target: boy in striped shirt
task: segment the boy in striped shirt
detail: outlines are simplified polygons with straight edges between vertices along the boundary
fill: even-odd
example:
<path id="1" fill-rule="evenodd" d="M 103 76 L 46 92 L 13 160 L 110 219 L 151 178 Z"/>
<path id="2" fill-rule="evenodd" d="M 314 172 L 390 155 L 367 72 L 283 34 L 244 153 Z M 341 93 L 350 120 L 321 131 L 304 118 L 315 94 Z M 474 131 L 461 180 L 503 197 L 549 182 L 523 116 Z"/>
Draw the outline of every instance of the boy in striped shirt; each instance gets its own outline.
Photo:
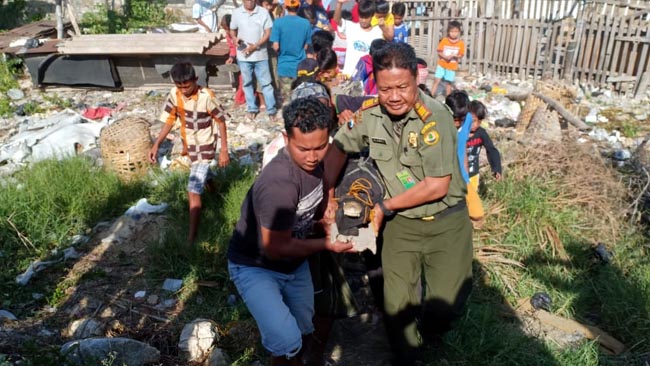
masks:
<path id="1" fill-rule="evenodd" d="M 195 241 L 199 225 L 201 209 L 201 195 L 206 184 L 210 185 L 213 175 L 210 169 L 210 163 L 216 156 L 217 141 L 221 142 L 218 157 L 218 166 L 223 167 L 228 165 L 229 161 L 225 120 L 226 114 L 219 105 L 213 92 L 209 89 L 198 85 L 195 70 L 190 62 L 179 62 L 172 67 L 170 74 L 175 86 L 171 90 L 159 119 L 165 124 L 149 153 L 149 159 L 151 163 L 156 163 L 159 146 L 164 140 L 173 127 L 179 127 L 183 146 L 183 155 L 187 154 L 192 161 L 188 185 L 189 214 L 190 218 L 188 241 L 190 245 Z"/>

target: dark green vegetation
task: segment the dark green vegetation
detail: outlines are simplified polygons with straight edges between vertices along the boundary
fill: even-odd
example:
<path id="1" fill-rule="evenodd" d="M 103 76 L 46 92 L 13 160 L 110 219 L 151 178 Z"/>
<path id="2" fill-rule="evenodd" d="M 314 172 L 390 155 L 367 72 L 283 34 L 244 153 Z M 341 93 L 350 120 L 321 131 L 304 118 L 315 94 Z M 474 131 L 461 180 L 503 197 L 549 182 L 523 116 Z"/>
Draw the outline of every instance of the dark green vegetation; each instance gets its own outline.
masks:
<path id="1" fill-rule="evenodd" d="M 643 229 L 630 223 L 625 214 L 631 197 L 618 177 L 597 158 L 575 147 L 562 145 L 539 149 L 518 147 L 507 153 L 506 176 L 500 183 L 484 176 L 484 201 L 489 215 L 483 228 L 475 233 L 474 291 L 466 313 L 437 349 L 427 352 L 427 365 L 642 365 L 650 352 L 647 336 L 650 330 L 650 265 L 647 261 L 649 248 Z M 155 185 L 138 182 L 124 184 L 111 175 L 96 169 L 87 160 L 77 158 L 59 162 L 42 162 L 17 175 L 16 180 L 0 191 L 0 237 L 3 307 L 22 318 L 36 315 L 34 306 L 25 306 L 35 288 L 18 288 L 12 280 L 35 258 L 47 258 L 52 249 L 68 246 L 72 235 L 87 232 L 96 222 L 117 217 L 140 198 L 169 203 L 163 239 L 146 243 L 144 276 L 158 282 L 167 277 L 185 280 L 184 288 L 174 295 L 184 304 L 169 330 L 169 347 L 173 356 L 179 329 L 185 323 L 198 317 L 213 319 L 225 333 L 219 345 L 230 354 L 236 365 L 249 365 L 255 360 L 265 360 L 254 326 L 243 304 L 227 305 L 228 296 L 237 292 L 228 278 L 225 256 L 228 239 L 239 214 L 241 202 L 254 178 L 254 172 L 235 165 L 219 172 L 217 192 L 205 194 L 199 241 L 193 248 L 186 247 L 187 221 L 186 175 L 182 174 L 158 174 L 148 177 Z M 601 328 L 624 343 L 629 350 L 615 357 L 602 352 L 597 342 L 584 341 L 562 346 L 550 339 L 531 336 L 519 320 L 509 315 L 517 302 L 540 291 L 547 292 L 553 298 L 550 312 Z M 75 281 L 93 281 L 109 275 L 98 267 L 72 279 L 51 274 L 65 272 L 63 265 L 48 271 L 47 279 L 35 282 L 46 295 L 40 305 L 56 306 L 66 299 Z M 592 247 L 598 242 L 604 243 L 613 254 L 610 264 L 602 264 L 593 257 Z M 27 364 L 60 365 L 55 352 L 46 353 L 51 361 L 27 360 Z M 30 351 L 26 348 L 20 352 L 27 359 Z M 204 286 L 198 281 L 209 281 L 212 286 Z M 136 259 L 123 257 L 124 262 Z"/>
<path id="2" fill-rule="evenodd" d="M 165 11 L 166 1 L 162 0 L 126 0 L 122 9 L 118 9 L 103 3 L 98 5 L 95 11 L 86 13 L 82 16 L 81 25 L 84 33 L 93 34 L 132 33 L 148 27 L 163 27 L 175 21 L 175 16 Z"/>

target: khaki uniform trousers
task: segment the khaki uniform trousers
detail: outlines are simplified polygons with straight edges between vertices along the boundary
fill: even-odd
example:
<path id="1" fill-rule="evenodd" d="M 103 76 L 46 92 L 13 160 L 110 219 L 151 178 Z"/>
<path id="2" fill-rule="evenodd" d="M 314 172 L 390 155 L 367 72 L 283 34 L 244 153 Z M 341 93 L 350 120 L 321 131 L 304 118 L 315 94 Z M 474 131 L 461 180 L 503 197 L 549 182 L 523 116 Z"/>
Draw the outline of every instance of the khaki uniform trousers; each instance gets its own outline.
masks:
<path id="1" fill-rule="evenodd" d="M 406 218 L 398 215 L 386 223 L 383 233 L 382 263 L 384 276 L 385 311 L 387 316 L 386 323 L 389 338 L 397 356 L 407 355 L 421 346 L 423 337 L 440 335 L 449 329 L 451 321 L 460 316 L 471 290 L 472 272 L 472 228 L 467 207 L 431 221 Z M 422 279 L 422 287 L 418 286 Z"/>

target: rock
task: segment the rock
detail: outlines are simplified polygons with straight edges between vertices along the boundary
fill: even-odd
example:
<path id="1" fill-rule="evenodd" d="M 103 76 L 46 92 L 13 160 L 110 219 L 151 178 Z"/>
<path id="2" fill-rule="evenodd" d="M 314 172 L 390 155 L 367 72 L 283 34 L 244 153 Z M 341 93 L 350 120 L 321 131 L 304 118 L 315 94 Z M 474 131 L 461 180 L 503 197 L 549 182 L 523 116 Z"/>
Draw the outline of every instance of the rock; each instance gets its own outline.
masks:
<path id="1" fill-rule="evenodd" d="M 9 98 L 13 100 L 19 100 L 24 98 L 25 96 L 24 92 L 23 91 L 19 89 L 13 88 L 14 89 L 9 89 L 6 93 Z"/>
<path id="2" fill-rule="evenodd" d="M 614 152 L 612 156 L 613 159 L 619 161 L 624 161 L 630 159 L 631 155 L 630 151 L 627 149 L 619 149 L 615 151 Z"/>
<path id="3" fill-rule="evenodd" d="M 68 326 L 67 333 L 70 337 L 77 340 L 82 339 L 93 337 L 102 336 L 104 335 L 104 328 L 103 324 L 91 318 L 86 318 L 80 319 L 74 321 Z"/>
<path id="4" fill-rule="evenodd" d="M 146 299 L 147 304 L 152 305 L 156 305 L 158 303 L 159 299 L 157 295 L 151 295 Z"/>
<path id="5" fill-rule="evenodd" d="M 233 294 L 230 294 L 227 299 L 227 304 L 230 306 L 234 306 L 236 304 L 237 300 L 237 296 Z"/>
<path id="6" fill-rule="evenodd" d="M 166 278 L 161 289 L 172 292 L 175 292 L 181 289 L 183 285 L 183 280 L 181 279 L 176 279 Z"/>
<path id="7" fill-rule="evenodd" d="M 559 114 L 555 111 L 546 112 L 546 108 L 541 106 L 536 110 L 526 131 L 528 133 L 524 136 L 531 141 L 539 143 L 559 143 L 562 139 L 562 133 L 561 126 L 559 122 Z"/>
<path id="8" fill-rule="evenodd" d="M 69 247 L 63 250 L 64 257 L 64 261 L 70 259 L 78 259 L 80 255 L 79 254 L 75 249 L 74 247 Z"/>
<path id="9" fill-rule="evenodd" d="M 90 237 L 83 235 L 74 235 L 71 240 L 71 245 L 75 246 L 80 245 L 82 245 L 86 243 L 90 240 Z"/>
<path id="10" fill-rule="evenodd" d="M 607 264 L 610 262 L 613 255 L 607 248 L 603 243 L 599 243 L 594 247 L 592 248 L 593 252 L 593 256 L 601 263 L 603 264 Z"/>
<path id="11" fill-rule="evenodd" d="M 71 341 L 65 344 L 61 348 L 60 353 L 65 356 L 67 360 L 75 365 L 101 365 L 103 360 L 112 359 L 113 365 L 118 365 L 139 366 L 159 361 L 161 352 L 145 343 L 126 338 L 91 338 L 89 339 Z"/>
<path id="12" fill-rule="evenodd" d="M 218 337 L 217 324 L 211 320 L 201 319 L 196 319 L 184 327 L 181 334 L 178 347 L 181 354 L 189 361 L 196 361 L 206 356 L 215 342 L 218 341 Z"/>
<path id="13" fill-rule="evenodd" d="M 238 159 L 241 166 L 251 166 L 255 163 L 254 162 L 251 155 L 250 154 L 246 154 Z"/>
<path id="14" fill-rule="evenodd" d="M 507 128 L 515 127 L 517 122 L 509 118 L 500 118 L 495 121 L 495 125 L 498 127 Z"/>
<path id="15" fill-rule="evenodd" d="M 634 118 L 639 121 L 644 121 L 648 119 L 648 115 L 649 114 L 645 113 L 634 114 Z"/>
<path id="16" fill-rule="evenodd" d="M 144 300 L 144 299 L 146 295 L 146 291 L 138 291 L 134 294 L 134 299 L 135 297 L 136 301 L 140 301 Z"/>
<path id="17" fill-rule="evenodd" d="M 228 366 L 230 365 L 230 361 L 228 356 L 222 349 L 218 348 L 215 347 L 210 353 L 210 355 L 208 359 L 207 366 Z"/>
<path id="18" fill-rule="evenodd" d="M 175 306 L 177 302 L 175 299 L 165 299 L 167 300 L 163 300 L 160 304 L 156 305 L 156 308 L 162 310 L 166 310 L 171 308 Z"/>
<path id="19" fill-rule="evenodd" d="M 530 302 L 533 307 L 534 308 L 539 310 L 540 309 L 547 310 L 545 311 L 550 311 L 552 300 L 549 294 L 544 292 L 537 292 L 531 297 Z"/>
<path id="20" fill-rule="evenodd" d="M 6 310 L 0 310 L 0 320 L 4 320 L 4 319 L 13 321 L 17 320 L 16 316 L 12 313 Z"/>

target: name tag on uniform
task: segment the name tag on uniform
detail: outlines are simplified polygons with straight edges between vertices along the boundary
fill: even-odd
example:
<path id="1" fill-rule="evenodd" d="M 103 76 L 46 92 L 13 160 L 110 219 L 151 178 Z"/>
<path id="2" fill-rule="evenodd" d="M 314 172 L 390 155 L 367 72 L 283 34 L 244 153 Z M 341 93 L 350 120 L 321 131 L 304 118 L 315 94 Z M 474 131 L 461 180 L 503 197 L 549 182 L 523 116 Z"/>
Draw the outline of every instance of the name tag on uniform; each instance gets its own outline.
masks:
<path id="1" fill-rule="evenodd" d="M 405 169 L 396 173 L 396 175 L 399 180 L 404 187 L 404 188 L 408 190 L 416 184 L 416 181 L 406 169 Z"/>
<path id="2" fill-rule="evenodd" d="M 387 144 L 386 140 L 382 138 L 372 137 L 371 140 L 374 143 L 385 145 Z"/>

